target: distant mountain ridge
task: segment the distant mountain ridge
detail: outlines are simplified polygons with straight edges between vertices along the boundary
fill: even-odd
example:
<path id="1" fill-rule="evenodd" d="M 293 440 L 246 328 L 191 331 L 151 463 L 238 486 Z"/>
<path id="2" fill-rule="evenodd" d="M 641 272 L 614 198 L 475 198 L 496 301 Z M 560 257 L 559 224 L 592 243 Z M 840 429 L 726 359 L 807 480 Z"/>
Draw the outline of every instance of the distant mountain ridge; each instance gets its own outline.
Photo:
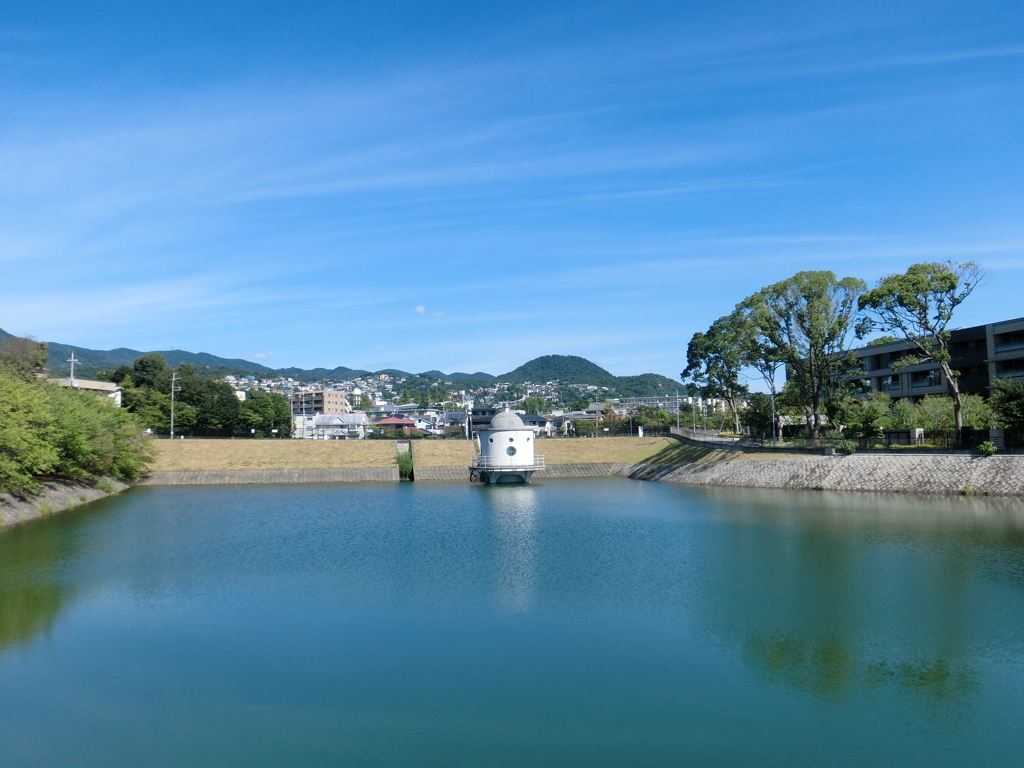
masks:
<path id="1" fill-rule="evenodd" d="M 349 379 L 378 374 L 385 374 L 419 380 L 437 380 L 463 383 L 468 387 L 492 382 L 515 383 L 542 383 L 557 380 L 565 384 L 584 384 L 607 387 L 620 396 L 654 396 L 672 391 L 681 386 L 678 382 L 658 374 L 648 373 L 637 376 L 618 377 L 583 357 L 568 355 L 547 355 L 536 358 L 501 376 L 494 376 L 484 372 L 446 374 L 438 369 L 416 374 L 396 369 L 386 369 L 374 372 L 340 366 L 330 369 L 322 367 L 312 369 L 290 368 L 275 369 L 248 360 L 223 358 L 206 352 L 194 353 L 183 350 L 157 351 L 173 366 L 189 363 L 203 369 L 205 375 L 220 377 L 228 375 L 280 376 L 308 382 L 323 380 Z M 70 369 L 69 357 L 74 353 L 76 361 L 76 372 L 84 378 L 95 376 L 97 372 L 131 364 L 147 352 L 126 348 L 95 350 L 47 341 L 49 354 L 47 366 L 53 375 L 67 375 Z M 0 328 L 0 343 L 14 336 Z"/>

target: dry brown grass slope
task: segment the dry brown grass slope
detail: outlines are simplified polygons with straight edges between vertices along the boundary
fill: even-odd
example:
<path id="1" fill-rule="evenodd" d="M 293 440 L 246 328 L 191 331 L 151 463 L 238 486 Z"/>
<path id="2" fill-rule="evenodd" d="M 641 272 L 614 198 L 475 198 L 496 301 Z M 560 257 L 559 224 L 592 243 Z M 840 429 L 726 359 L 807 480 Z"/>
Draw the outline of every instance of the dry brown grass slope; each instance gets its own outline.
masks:
<path id="1" fill-rule="evenodd" d="M 394 440 L 340 441 L 282 440 L 217 440 L 187 439 L 154 441 L 157 457 L 151 469 L 155 471 L 191 470 L 300 469 L 389 467 L 396 465 Z M 785 454 L 758 453 L 705 448 L 690 446 L 672 438 L 646 438 L 610 437 L 586 439 L 542 439 L 537 442 L 537 451 L 544 455 L 548 464 L 627 463 L 676 464 L 789 457 Z M 414 463 L 418 466 L 468 466 L 476 451 L 476 441 L 456 440 L 413 440 Z"/>
<path id="2" fill-rule="evenodd" d="M 301 469 L 396 467 L 395 442 L 388 440 L 342 441 L 286 440 L 217 440 L 187 439 L 155 441 L 156 461 L 149 467 L 153 471 L 196 470 Z"/>

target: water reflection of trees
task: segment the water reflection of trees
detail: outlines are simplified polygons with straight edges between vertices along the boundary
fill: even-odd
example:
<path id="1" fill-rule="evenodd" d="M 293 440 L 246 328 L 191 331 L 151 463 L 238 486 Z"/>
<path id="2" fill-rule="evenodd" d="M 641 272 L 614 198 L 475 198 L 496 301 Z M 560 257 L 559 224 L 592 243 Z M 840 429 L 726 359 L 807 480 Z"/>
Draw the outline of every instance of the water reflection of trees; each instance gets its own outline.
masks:
<path id="1" fill-rule="evenodd" d="M 709 631 L 739 649 L 745 662 L 767 680 L 825 701 L 840 701 L 854 696 L 891 697 L 929 707 L 966 705 L 980 681 L 981 657 L 997 649 L 1019 653 L 1021 610 L 1007 612 L 1007 599 L 1024 607 L 1021 578 L 1024 549 L 1019 505 L 957 499 L 833 494 L 711 493 L 708 498 L 727 523 L 709 526 L 707 544 L 700 552 L 701 595 L 694 609 Z"/>
<path id="2" fill-rule="evenodd" d="M 59 527 L 49 519 L 0 533 L 0 652 L 27 644 L 35 637 L 50 630 L 59 614 L 70 604 L 73 596 L 67 587 L 60 581 L 59 574 L 63 536 Z"/>
<path id="3" fill-rule="evenodd" d="M 744 641 L 744 658 L 752 666 L 760 670 L 772 681 L 827 701 L 839 701 L 858 691 L 893 696 L 908 694 L 916 698 L 940 702 L 962 703 L 978 684 L 977 666 L 972 660 L 937 657 L 915 661 L 891 662 L 858 658 L 858 648 L 838 637 L 808 639 L 779 634 L 753 633 Z"/>

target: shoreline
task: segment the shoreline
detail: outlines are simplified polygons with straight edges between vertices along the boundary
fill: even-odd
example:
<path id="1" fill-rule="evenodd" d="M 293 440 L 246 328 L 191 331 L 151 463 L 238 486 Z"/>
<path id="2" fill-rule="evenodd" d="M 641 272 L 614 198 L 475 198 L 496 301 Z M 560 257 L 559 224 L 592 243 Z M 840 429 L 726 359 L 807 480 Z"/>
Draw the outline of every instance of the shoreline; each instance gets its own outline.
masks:
<path id="1" fill-rule="evenodd" d="M 38 491 L 31 494 L 0 493 L 0 530 L 24 522 L 37 519 L 78 507 L 91 502 L 117 494 L 131 487 L 132 484 L 111 478 L 98 478 L 95 482 L 50 480 L 42 483 Z"/>
<path id="2" fill-rule="evenodd" d="M 1004 456 L 855 454 L 850 456 L 810 456 L 798 458 L 767 458 L 757 461 L 712 461 L 668 464 L 609 462 L 551 464 L 535 474 L 536 479 L 552 478 L 614 477 L 690 485 L 796 490 L 813 490 L 979 496 L 1024 496 L 1024 457 Z M 193 470 L 155 473 L 140 484 L 150 486 L 170 485 L 333 482 L 399 482 L 397 469 L 380 469 L 293 470 Z M 467 466 L 449 465 L 445 466 L 414 466 L 413 482 L 469 482 Z"/>
<path id="3" fill-rule="evenodd" d="M 899 494 L 1024 497 L 1024 456 L 1009 455 L 986 457 L 957 454 L 928 455 L 858 454 L 847 456 L 753 457 L 688 447 L 684 454 L 673 451 L 669 456 L 683 461 L 584 461 L 553 463 L 534 475 L 538 479 L 613 477 L 687 485 L 795 490 L 840 491 Z M 154 471 L 134 485 L 150 487 L 204 485 L 376 482 L 401 483 L 397 466 L 352 466 L 346 466 L 239 469 L 179 469 Z M 0 494 L 0 529 L 69 509 L 127 490 L 132 484 L 105 478 L 93 482 L 48 480 L 36 494 Z M 412 482 L 469 482 L 468 465 L 414 463 Z M 668 457 L 662 452 L 650 458 Z"/>

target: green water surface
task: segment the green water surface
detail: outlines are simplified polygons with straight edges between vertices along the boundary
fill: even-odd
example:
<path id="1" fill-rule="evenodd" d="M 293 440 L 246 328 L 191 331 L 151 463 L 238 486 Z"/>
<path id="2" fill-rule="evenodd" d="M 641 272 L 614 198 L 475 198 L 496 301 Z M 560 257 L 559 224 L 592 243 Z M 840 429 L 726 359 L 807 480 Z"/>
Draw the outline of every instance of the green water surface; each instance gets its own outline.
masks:
<path id="1" fill-rule="evenodd" d="M 21 766 L 292 766 L 1024 766 L 1024 502 L 1008 500 L 687 488 L 607 478 L 494 487 L 453 484 L 373 484 L 144 488 L 0 533 L 0 767 Z"/>

